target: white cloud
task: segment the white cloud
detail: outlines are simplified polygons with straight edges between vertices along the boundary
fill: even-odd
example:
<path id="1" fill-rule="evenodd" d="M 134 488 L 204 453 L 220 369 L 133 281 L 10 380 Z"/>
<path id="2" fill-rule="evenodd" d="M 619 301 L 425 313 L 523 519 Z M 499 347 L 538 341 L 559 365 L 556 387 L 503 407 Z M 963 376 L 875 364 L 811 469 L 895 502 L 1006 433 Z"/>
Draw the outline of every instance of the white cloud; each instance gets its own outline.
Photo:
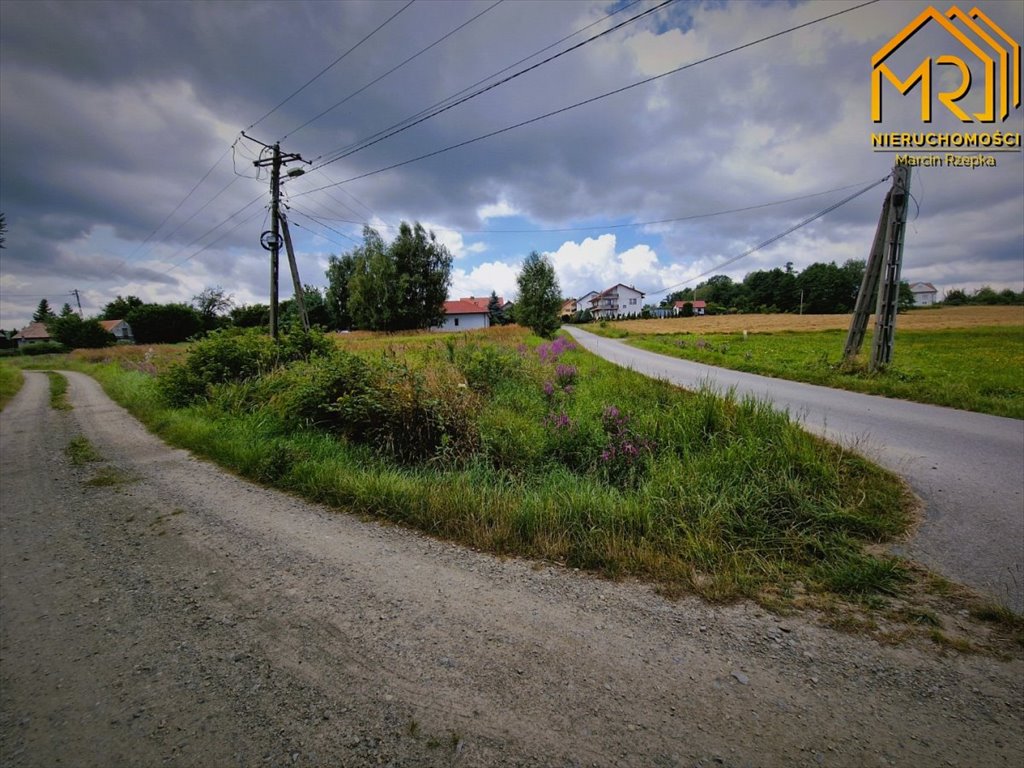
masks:
<path id="1" fill-rule="evenodd" d="M 483 221 L 493 218 L 509 217 L 519 215 L 521 212 L 502 198 L 497 203 L 487 204 L 479 207 L 476 212 L 478 218 Z"/>
<path id="2" fill-rule="evenodd" d="M 457 267 L 452 274 L 452 286 L 449 292 L 450 297 L 455 298 L 471 296 L 482 297 L 490 295 L 492 291 L 508 299 L 518 291 L 516 279 L 519 271 L 519 264 L 514 265 L 501 261 L 483 263 L 468 271 Z"/>

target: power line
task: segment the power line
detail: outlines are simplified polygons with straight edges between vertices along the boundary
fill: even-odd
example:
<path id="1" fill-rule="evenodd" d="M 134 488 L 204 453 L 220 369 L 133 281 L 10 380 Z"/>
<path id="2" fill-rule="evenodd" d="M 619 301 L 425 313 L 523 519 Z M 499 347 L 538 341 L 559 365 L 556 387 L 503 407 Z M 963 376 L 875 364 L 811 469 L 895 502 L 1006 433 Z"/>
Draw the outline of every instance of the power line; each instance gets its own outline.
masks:
<path id="1" fill-rule="evenodd" d="M 658 11 L 677 0 L 664 0 L 660 4 L 644 11 L 564 50 L 450 103 L 381 136 L 325 161 L 312 170 L 333 163 L 394 136 L 513 80 L 618 30 L 627 25 Z"/>
<path id="2" fill-rule="evenodd" d="M 868 0 L 863 3 L 757 39 L 622 87 L 604 93 L 491 132 L 424 154 L 308 191 L 300 193 L 296 197 L 365 178 L 451 151 L 519 128 L 632 89 L 745 49 L 860 9 L 878 2 L 880 0 Z"/>
<path id="3" fill-rule="evenodd" d="M 603 231 L 611 229 L 622 229 L 695 220 L 751 211 L 796 202 L 861 186 L 864 182 L 855 183 L 794 197 L 735 208 L 662 219 L 615 224 L 593 225 L 574 227 L 507 229 L 459 229 L 435 226 L 431 229 L 464 234 L 516 234 L 555 233 L 585 231 Z M 369 226 L 368 222 L 339 218 L 323 217 L 329 220 L 360 226 Z M 391 225 L 380 225 L 393 230 L 399 228 Z"/>
<path id="4" fill-rule="evenodd" d="M 260 194 L 220 222 L 209 229 L 178 250 L 170 256 L 168 260 L 174 259 L 177 255 L 191 247 L 227 223 L 236 216 L 240 214 L 264 197 L 262 191 Z M 166 274 L 180 266 L 211 246 L 215 243 L 220 241 L 228 233 L 225 233 L 212 242 L 208 244 L 198 251 L 189 256 L 180 262 L 171 266 L 171 267 L 163 273 Z M 233 231 L 237 226 L 231 228 L 228 232 Z"/>
<path id="5" fill-rule="evenodd" d="M 223 233 L 217 238 L 191 254 L 181 261 L 173 265 L 163 273 L 168 274 L 215 245 L 241 226 L 253 220 L 259 215 L 260 211 L 258 210 L 249 216 L 241 220 L 232 227 Z M 226 223 L 234 216 L 243 211 L 259 199 L 257 198 L 228 218 L 206 233 L 208 234 Z"/>
<path id="6" fill-rule="evenodd" d="M 386 20 L 366 35 L 319 72 L 262 116 L 245 129 L 250 130 L 268 117 L 339 63 L 393 20 L 416 1 L 410 0 Z"/>
<path id="7" fill-rule="evenodd" d="M 363 143 L 374 139 L 394 129 L 402 126 L 416 119 L 434 109 L 455 99 L 479 85 L 490 80 L 576 36 L 639 3 L 642 0 L 633 0 L 627 4 L 609 13 L 605 16 L 516 61 L 500 70 L 482 78 L 445 98 L 396 123 L 389 126 L 369 136 L 327 153 L 329 155 L 346 151 Z"/>
<path id="8" fill-rule="evenodd" d="M 804 219 L 780 233 L 739 254 L 724 261 L 712 268 L 680 283 L 646 294 L 652 296 L 671 291 L 717 271 L 770 245 L 790 234 L 820 218 L 873 189 L 888 180 L 892 176 L 890 174 L 872 183 L 853 194 Z"/>
<path id="9" fill-rule="evenodd" d="M 502 3 L 505 0 L 496 0 L 493 4 L 473 16 L 432 43 L 393 67 L 365 85 L 349 94 L 342 99 L 295 128 L 291 130 L 278 140 L 281 141 L 309 125 L 366 90 L 378 82 L 433 48 Z"/>

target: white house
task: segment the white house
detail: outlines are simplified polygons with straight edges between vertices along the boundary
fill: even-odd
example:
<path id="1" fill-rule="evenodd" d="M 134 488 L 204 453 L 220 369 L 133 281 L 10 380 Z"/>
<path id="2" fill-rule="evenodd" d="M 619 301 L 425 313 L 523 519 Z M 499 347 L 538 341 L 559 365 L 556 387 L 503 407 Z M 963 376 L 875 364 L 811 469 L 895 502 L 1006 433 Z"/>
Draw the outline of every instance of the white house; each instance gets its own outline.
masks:
<path id="1" fill-rule="evenodd" d="M 642 312 L 644 294 L 632 287 L 620 283 L 598 294 L 590 300 L 590 308 L 594 319 L 603 319 L 634 315 L 638 315 Z"/>
<path id="2" fill-rule="evenodd" d="M 930 283 L 924 282 L 917 282 L 910 285 L 910 289 L 914 296 L 914 302 L 915 306 L 927 306 L 937 303 L 938 299 L 937 296 L 938 292 L 935 286 Z"/>
<path id="3" fill-rule="evenodd" d="M 591 301 L 599 295 L 599 292 L 595 291 L 589 291 L 589 292 L 580 297 L 576 300 L 577 310 L 581 312 L 591 309 Z"/>
<path id="4" fill-rule="evenodd" d="M 486 328 L 490 326 L 490 316 L 484 300 L 482 306 L 478 300 L 459 300 L 444 302 L 445 319 L 443 324 L 433 329 L 440 331 L 461 331 Z"/>
<path id="5" fill-rule="evenodd" d="M 675 301 L 673 307 L 674 311 L 677 315 L 682 313 L 684 304 L 688 303 L 692 305 L 693 313 L 696 316 L 702 316 L 706 314 L 706 301 L 702 300 L 684 301 Z"/>
<path id="6" fill-rule="evenodd" d="M 131 327 L 125 320 L 103 320 L 99 323 L 107 332 L 113 335 L 118 342 L 129 343 L 134 343 L 134 339 Z"/>

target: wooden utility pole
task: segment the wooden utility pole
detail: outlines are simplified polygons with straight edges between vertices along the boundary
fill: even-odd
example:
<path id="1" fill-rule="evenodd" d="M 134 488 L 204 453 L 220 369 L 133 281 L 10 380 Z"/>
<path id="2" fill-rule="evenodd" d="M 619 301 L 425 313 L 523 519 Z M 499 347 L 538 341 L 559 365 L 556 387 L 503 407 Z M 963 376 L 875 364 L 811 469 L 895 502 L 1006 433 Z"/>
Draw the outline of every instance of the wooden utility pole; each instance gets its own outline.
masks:
<path id="1" fill-rule="evenodd" d="M 866 265 L 844 349 L 844 360 L 852 360 L 859 353 L 863 343 L 869 317 L 873 308 L 876 316 L 869 370 L 874 371 L 891 363 L 894 345 L 894 336 L 900 285 L 906 219 L 908 207 L 911 172 L 910 166 L 898 164 L 894 166 L 892 186 L 884 200 L 870 254 Z"/>
<path id="2" fill-rule="evenodd" d="M 75 288 L 77 289 L 72 289 L 71 294 L 75 296 L 77 304 L 80 317 L 84 317 L 80 299 L 79 289 Z"/>
<path id="3" fill-rule="evenodd" d="M 254 161 L 254 167 L 271 167 L 271 229 L 261 235 L 261 245 L 271 253 L 270 278 L 270 332 L 273 339 L 279 339 L 279 259 L 282 240 L 281 231 L 282 216 L 280 210 L 281 167 L 291 161 L 306 162 L 297 154 L 282 154 L 279 143 L 270 146 L 248 136 L 243 131 L 242 136 L 255 142 L 272 151 L 271 157 Z M 308 320 L 305 316 L 304 304 L 299 293 L 301 289 L 298 280 L 297 268 L 292 257 L 292 265 L 293 277 L 297 285 L 296 299 L 301 309 L 304 325 L 308 328 Z M 301 171 L 293 171 L 288 175 L 300 175 Z"/>
<path id="4" fill-rule="evenodd" d="M 295 299 L 304 330 L 309 331 L 310 325 L 304 299 L 304 291 L 300 280 L 289 228 L 286 216 L 281 216 L 280 221 L 289 262 L 290 270 L 293 282 Z"/>

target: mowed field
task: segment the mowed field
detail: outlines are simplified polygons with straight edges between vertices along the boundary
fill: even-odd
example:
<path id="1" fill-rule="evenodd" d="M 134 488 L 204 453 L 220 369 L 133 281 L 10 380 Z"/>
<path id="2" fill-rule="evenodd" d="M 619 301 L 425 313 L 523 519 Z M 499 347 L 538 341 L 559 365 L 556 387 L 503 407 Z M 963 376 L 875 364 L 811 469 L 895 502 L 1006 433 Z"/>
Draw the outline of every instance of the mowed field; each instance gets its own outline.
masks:
<path id="1" fill-rule="evenodd" d="M 725 333 L 767 333 L 793 331 L 847 330 L 852 315 L 745 314 L 741 315 L 723 315 L 683 318 L 620 321 L 609 323 L 610 327 L 625 330 L 631 334 Z M 1024 326 L 1024 306 L 963 306 L 913 310 L 897 315 L 897 330 L 932 330 L 1000 326 Z M 868 327 L 873 328 L 875 319 L 872 315 Z"/>

